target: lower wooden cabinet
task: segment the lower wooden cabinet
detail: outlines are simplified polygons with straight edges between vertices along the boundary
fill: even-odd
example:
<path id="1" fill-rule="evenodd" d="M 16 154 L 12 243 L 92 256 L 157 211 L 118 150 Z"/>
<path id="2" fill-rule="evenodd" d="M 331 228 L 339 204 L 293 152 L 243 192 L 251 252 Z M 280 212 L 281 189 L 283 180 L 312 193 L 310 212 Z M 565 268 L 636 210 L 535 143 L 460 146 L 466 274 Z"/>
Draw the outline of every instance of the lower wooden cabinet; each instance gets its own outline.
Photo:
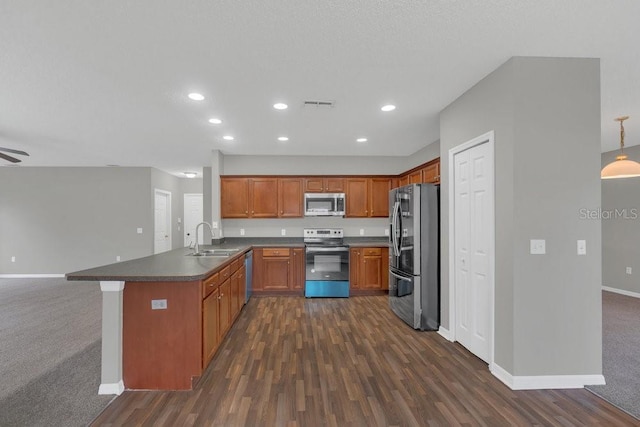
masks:
<path id="1" fill-rule="evenodd" d="M 351 248 L 350 253 L 350 288 L 354 290 L 388 290 L 388 248 L 384 247 L 363 247 L 359 248 Z"/>
<path id="2" fill-rule="evenodd" d="M 304 248 L 272 247 L 274 248 L 254 248 L 253 263 L 253 292 L 257 294 L 264 293 L 293 294 L 300 294 L 304 288 L 305 267 Z"/>
<path id="3" fill-rule="evenodd" d="M 217 288 L 203 300 L 203 370 L 213 357 L 220 343 L 220 336 L 218 332 L 219 326 L 219 290 Z"/>

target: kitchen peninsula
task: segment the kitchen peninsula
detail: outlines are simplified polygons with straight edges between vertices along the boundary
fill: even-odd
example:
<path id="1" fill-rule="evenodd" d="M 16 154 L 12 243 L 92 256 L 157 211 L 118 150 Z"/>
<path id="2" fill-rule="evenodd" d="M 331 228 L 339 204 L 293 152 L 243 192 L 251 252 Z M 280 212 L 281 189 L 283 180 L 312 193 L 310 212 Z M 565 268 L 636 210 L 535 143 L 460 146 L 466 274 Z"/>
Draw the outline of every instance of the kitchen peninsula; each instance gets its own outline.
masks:
<path id="1" fill-rule="evenodd" d="M 265 248 L 289 247 L 292 253 L 303 252 L 303 239 L 287 238 L 249 238 L 245 239 L 231 239 L 223 245 L 203 247 L 219 249 L 238 249 L 228 257 L 199 257 L 189 256 L 193 249 L 181 248 L 159 254 L 66 274 L 67 280 L 99 281 L 103 295 L 102 332 L 102 362 L 100 394 L 121 394 L 125 389 L 178 390 L 190 390 L 206 368 L 245 304 L 245 276 L 244 254 L 255 248 L 259 251 Z M 354 246 L 387 246 L 385 237 L 367 239 L 354 239 L 349 243 Z"/>

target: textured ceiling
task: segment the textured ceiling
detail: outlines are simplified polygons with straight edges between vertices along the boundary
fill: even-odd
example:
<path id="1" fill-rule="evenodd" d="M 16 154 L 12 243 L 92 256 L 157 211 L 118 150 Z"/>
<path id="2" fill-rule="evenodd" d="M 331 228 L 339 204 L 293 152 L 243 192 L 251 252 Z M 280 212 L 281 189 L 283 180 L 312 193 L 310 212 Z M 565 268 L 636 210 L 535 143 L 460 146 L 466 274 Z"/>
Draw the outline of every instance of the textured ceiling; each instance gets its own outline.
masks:
<path id="1" fill-rule="evenodd" d="M 433 1 L 313 0 L 220 0 L 54 1 L 1 0 L 0 5 L 0 146 L 22 149 L 32 154 L 22 165 L 99 166 L 114 164 L 126 166 L 153 166 L 174 174 L 207 166 L 212 148 L 227 154 L 364 155 L 408 155 L 439 138 L 438 114 L 443 108 L 512 56 L 601 57 L 602 99 L 602 151 L 614 150 L 618 144 L 616 116 L 627 114 L 632 118 L 626 123 L 628 145 L 640 144 L 640 57 L 638 49 L 640 2 L 629 0 Z M 303 100 L 335 100 L 334 109 L 302 108 Z M 192 91 L 202 92 L 208 99 L 196 104 L 185 96 Z M 395 103 L 398 109 L 388 114 L 379 111 L 384 103 Z M 289 104 L 289 110 L 277 111 L 270 106 L 279 100 Z M 210 125 L 206 119 L 216 116 L 225 120 L 221 126 Z M 360 135 L 370 139 L 365 145 L 354 142 Z M 281 134 L 291 138 L 286 144 L 276 141 Z M 234 135 L 235 142 L 222 141 L 224 134 Z"/>

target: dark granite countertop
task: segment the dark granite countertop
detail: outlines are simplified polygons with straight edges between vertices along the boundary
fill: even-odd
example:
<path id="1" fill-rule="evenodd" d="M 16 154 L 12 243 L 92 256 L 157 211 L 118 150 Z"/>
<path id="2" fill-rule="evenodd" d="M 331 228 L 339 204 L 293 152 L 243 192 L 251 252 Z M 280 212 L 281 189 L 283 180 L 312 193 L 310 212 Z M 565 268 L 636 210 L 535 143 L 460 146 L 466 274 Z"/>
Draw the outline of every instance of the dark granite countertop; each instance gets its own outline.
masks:
<path id="1" fill-rule="evenodd" d="M 201 280 L 248 251 L 253 247 L 304 247 L 303 238 L 285 237 L 271 237 L 267 238 L 251 237 L 244 238 L 227 238 L 222 245 L 201 245 L 201 249 L 212 249 L 239 248 L 238 254 L 227 258 L 213 257 L 198 257 L 186 256 L 194 250 L 187 248 L 180 248 L 159 254 L 74 272 L 66 274 L 67 280 L 102 281 L 185 281 Z M 344 239 L 346 244 L 352 247 L 384 247 L 389 245 L 385 237 L 348 237 Z"/>

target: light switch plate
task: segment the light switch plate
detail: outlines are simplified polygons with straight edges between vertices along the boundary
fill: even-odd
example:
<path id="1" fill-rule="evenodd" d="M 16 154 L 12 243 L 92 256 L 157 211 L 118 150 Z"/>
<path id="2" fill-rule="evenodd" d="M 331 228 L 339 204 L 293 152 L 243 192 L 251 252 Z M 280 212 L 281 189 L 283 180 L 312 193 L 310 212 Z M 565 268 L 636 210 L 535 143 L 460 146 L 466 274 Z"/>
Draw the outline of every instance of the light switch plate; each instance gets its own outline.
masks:
<path id="1" fill-rule="evenodd" d="M 141 228 L 137 228 L 137 234 L 141 234 L 143 233 L 143 229 Z"/>
<path id="2" fill-rule="evenodd" d="M 243 236 L 245 235 L 245 230 L 246 229 L 242 228 L 240 230 L 240 235 Z"/>
<path id="3" fill-rule="evenodd" d="M 626 274 L 631 275 L 632 273 L 632 267 L 626 267 Z"/>
<path id="4" fill-rule="evenodd" d="M 530 242 L 530 254 L 545 254 L 546 252 L 546 241 L 543 239 L 531 239 Z"/>
<path id="5" fill-rule="evenodd" d="M 586 255 L 586 240 L 577 240 L 577 254 L 580 255 Z"/>

